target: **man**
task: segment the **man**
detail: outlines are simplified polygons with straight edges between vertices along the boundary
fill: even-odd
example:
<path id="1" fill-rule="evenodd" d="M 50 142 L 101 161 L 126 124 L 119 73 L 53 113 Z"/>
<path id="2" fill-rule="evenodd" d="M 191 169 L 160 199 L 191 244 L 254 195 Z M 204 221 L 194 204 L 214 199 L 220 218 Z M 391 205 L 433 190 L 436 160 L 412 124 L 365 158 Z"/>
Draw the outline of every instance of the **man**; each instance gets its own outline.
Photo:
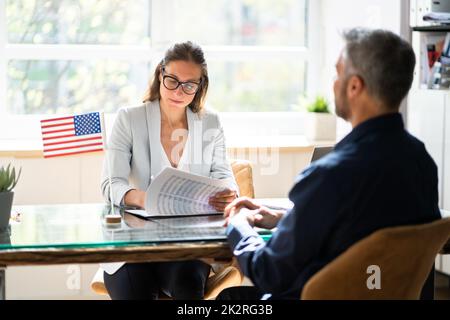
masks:
<path id="1" fill-rule="evenodd" d="M 227 233 L 229 242 L 243 272 L 255 284 L 254 291 L 239 292 L 245 298 L 259 297 L 266 292 L 276 299 L 299 299 L 303 287 L 309 278 L 356 242 L 379 229 L 392 226 L 426 223 L 439 218 L 437 182 L 437 168 L 422 143 L 406 131 L 398 108 L 411 87 L 415 62 L 414 52 L 409 44 L 393 33 L 382 30 L 352 29 L 344 34 L 345 46 L 336 65 L 337 75 L 334 84 L 336 114 L 350 123 L 354 130 L 336 145 L 333 152 L 313 163 L 299 175 L 288 196 L 295 206 L 286 213 L 271 210 L 261 206 L 249 199 L 238 198 L 226 208 L 225 215 L 228 224 Z M 253 230 L 253 226 L 268 228 L 278 227 L 270 241 L 265 243 L 259 235 Z M 231 289 L 222 293 L 219 298 L 232 298 L 237 289 Z"/>

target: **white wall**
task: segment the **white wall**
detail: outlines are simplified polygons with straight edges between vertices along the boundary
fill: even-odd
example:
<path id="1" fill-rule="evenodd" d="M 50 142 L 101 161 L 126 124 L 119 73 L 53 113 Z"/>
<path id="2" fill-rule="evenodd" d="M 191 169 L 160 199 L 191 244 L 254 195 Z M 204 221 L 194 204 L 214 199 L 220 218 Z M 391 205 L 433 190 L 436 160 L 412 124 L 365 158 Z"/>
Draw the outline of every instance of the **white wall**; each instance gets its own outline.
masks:
<path id="1" fill-rule="evenodd" d="M 22 174 L 20 182 L 15 190 L 14 205 L 42 204 L 84 203 L 103 202 L 100 192 L 100 181 L 103 153 L 96 153 L 77 156 L 47 159 L 37 158 L 11 158 L 0 157 L 0 166 L 12 161 L 14 165 L 22 167 Z M 9 267 L 6 271 L 6 299 L 105 299 L 105 297 L 96 295 L 90 290 L 90 282 L 98 267 L 97 264 L 80 265 L 37 266 L 29 267 Z M 309 162 L 312 148 L 305 148 L 300 150 L 282 151 L 276 155 L 268 154 L 268 149 L 255 150 L 231 149 L 229 153 L 234 158 L 251 160 L 255 164 L 253 168 L 255 191 L 257 197 L 286 197 L 293 183 L 294 178 Z M 269 155 L 273 164 L 268 164 Z"/>
<path id="2" fill-rule="evenodd" d="M 401 30 L 401 21 L 400 17 L 401 7 L 401 0 L 338 0 L 322 0 L 321 12 L 322 16 L 321 22 L 322 40 L 321 46 L 323 51 L 322 90 L 331 93 L 332 78 L 335 72 L 334 67 L 343 44 L 340 34 L 343 30 L 354 27 L 358 27 L 380 28 L 387 29 L 399 34 Z"/>
<path id="3" fill-rule="evenodd" d="M 22 174 L 19 182 L 15 189 L 14 205 L 60 204 L 75 203 L 90 203 L 103 202 L 100 190 L 100 183 L 103 160 L 103 153 L 95 153 L 76 156 L 45 159 L 41 158 L 4 158 L 0 156 L 0 165 L 5 165 L 11 161 L 15 167 L 22 167 Z M 229 149 L 229 157 L 233 159 L 246 159 L 251 161 L 253 165 L 253 175 L 256 198 L 271 198 L 286 197 L 293 184 L 295 176 L 308 165 L 312 151 L 312 147 L 283 150 L 265 148 L 257 149 Z"/>
<path id="4" fill-rule="evenodd" d="M 345 30 L 349 28 L 356 27 L 381 28 L 390 30 L 398 34 L 402 32 L 403 22 L 401 18 L 402 2 L 404 7 L 407 0 L 335 0 L 321 0 L 321 24 L 320 28 L 321 40 L 322 59 L 321 80 L 320 90 L 332 100 L 333 96 L 332 86 L 335 73 L 335 64 L 341 51 L 343 44 L 340 34 Z M 338 125 L 339 137 L 350 130 L 350 126 L 339 119 Z"/>

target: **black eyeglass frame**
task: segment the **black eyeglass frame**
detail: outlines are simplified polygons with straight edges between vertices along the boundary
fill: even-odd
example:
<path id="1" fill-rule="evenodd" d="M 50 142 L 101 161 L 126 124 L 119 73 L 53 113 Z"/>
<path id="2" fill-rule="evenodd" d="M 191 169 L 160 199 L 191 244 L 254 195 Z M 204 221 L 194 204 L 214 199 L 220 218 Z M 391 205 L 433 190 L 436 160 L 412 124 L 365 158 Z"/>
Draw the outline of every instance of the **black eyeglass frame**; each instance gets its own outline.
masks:
<path id="1" fill-rule="evenodd" d="M 183 92 L 188 95 L 195 95 L 199 90 L 201 86 L 202 82 L 201 80 L 200 82 L 188 81 L 182 82 L 180 81 L 176 78 L 172 76 L 168 75 L 165 74 L 165 70 L 163 66 L 161 70 L 162 74 L 162 82 L 165 88 L 172 91 L 178 89 L 180 85 L 181 85 Z M 175 80 L 177 82 L 177 86 L 176 87 L 172 89 L 167 87 L 165 83 L 165 79 L 168 78 Z M 184 86 L 186 84 L 193 84 L 197 85 L 197 90 L 196 88 L 195 92 L 191 93 L 186 92 Z"/>

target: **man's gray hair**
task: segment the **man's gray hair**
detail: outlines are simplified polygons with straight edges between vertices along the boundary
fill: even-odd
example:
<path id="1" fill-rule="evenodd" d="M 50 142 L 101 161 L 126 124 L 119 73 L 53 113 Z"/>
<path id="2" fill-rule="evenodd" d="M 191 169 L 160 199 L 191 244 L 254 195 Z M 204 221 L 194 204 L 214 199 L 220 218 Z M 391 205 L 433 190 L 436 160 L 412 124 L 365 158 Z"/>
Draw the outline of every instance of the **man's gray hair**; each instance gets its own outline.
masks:
<path id="1" fill-rule="evenodd" d="M 410 44 L 394 33 L 386 30 L 374 30 L 362 28 L 354 28 L 344 32 L 343 37 L 346 43 L 346 45 L 343 53 L 346 67 L 345 71 L 348 76 L 355 74 L 362 78 L 370 95 L 378 99 L 387 107 L 393 109 L 397 109 L 411 87 L 413 79 L 416 60 L 413 50 Z"/>

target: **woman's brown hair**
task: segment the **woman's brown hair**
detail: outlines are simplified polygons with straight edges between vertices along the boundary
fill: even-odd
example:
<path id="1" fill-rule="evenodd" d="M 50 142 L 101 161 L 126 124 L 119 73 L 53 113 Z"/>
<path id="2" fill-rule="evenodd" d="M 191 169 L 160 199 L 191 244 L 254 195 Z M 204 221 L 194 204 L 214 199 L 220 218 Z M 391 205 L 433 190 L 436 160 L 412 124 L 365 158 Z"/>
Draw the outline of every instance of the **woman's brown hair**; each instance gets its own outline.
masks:
<path id="1" fill-rule="evenodd" d="M 166 51 L 164 59 L 159 63 L 155 70 L 153 80 L 149 86 L 143 100 L 144 103 L 154 101 L 160 99 L 160 75 L 163 68 L 169 63 L 173 61 L 183 61 L 192 62 L 201 67 L 201 80 L 199 88 L 195 95 L 193 100 L 188 107 L 195 113 L 200 112 L 204 106 L 204 104 L 208 88 L 209 82 L 207 67 L 203 51 L 200 46 L 189 41 L 182 43 L 178 43 L 174 45 Z"/>

